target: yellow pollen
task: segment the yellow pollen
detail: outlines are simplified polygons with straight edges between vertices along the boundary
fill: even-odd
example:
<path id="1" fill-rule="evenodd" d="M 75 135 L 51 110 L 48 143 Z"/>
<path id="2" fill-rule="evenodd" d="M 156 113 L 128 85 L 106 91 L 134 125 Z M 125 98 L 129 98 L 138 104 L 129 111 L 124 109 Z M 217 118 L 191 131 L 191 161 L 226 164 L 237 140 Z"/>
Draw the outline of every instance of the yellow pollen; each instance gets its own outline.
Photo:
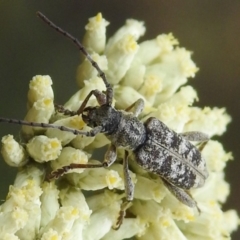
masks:
<path id="1" fill-rule="evenodd" d="M 81 117 L 77 116 L 73 118 L 70 120 L 71 125 L 75 127 L 77 129 L 81 129 L 86 125 L 83 121 Z"/>
<path id="2" fill-rule="evenodd" d="M 148 75 L 145 79 L 145 81 L 143 89 L 142 89 L 144 93 L 146 96 L 150 96 L 154 95 L 162 90 L 162 83 L 161 81 L 157 76 L 153 75 Z"/>
<path id="3" fill-rule="evenodd" d="M 53 140 L 52 142 L 51 140 L 51 147 L 54 148 L 58 148 L 59 146 L 59 142 Z"/>
<path id="4" fill-rule="evenodd" d="M 129 35 L 127 40 L 128 42 L 127 43 L 127 47 L 126 45 L 127 49 L 134 51 L 135 49 L 136 51 L 137 45 L 137 44 L 135 40 L 132 35 Z"/>
<path id="5" fill-rule="evenodd" d="M 112 184 L 115 183 L 117 179 L 115 178 L 117 177 L 112 176 L 109 178 L 109 182 Z"/>
<path id="6" fill-rule="evenodd" d="M 52 99 L 48 98 L 44 100 L 44 104 L 46 105 L 50 105 L 52 103 Z"/>
<path id="7" fill-rule="evenodd" d="M 102 21 L 102 14 L 100 13 L 99 12 L 96 16 L 96 21 L 98 22 Z"/>
<path id="8" fill-rule="evenodd" d="M 168 227 L 169 225 L 169 221 L 166 220 L 162 222 L 162 224 L 164 227 Z"/>
<path id="9" fill-rule="evenodd" d="M 51 237 L 51 240 L 58 240 L 59 239 L 57 235 L 55 235 Z"/>
<path id="10" fill-rule="evenodd" d="M 71 213 L 73 215 L 78 215 L 79 213 L 78 209 L 76 208 L 74 208 Z"/>

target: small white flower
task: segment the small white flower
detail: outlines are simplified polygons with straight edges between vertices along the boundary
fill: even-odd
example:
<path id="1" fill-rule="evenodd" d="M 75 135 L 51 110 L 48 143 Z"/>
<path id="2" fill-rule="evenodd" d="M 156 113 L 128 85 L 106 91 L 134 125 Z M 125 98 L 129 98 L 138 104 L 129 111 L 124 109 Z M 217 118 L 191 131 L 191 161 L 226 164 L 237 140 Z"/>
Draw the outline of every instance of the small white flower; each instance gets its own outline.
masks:
<path id="1" fill-rule="evenodd" d="M 136 41 L 142 36 L 143 36 L 146 30 L 144 23 L 133 19 L 128 19 L 123 27 L 122 27 L 108 40 L 105 52 L 111 51 L 111 48 L 121 39 L 125 36 L 128 35 L 129 37 L 129 35 L 133 36 Z"/>
<path id="2" fill-rule="evenodd" d="M 14 139 L 12 135 L 7 135 L 2 138 L 2 144 L 1 153 L 5 161 L 8 165 L 16 167 L 20 167 L 24 165 L 28 162 L 29 158 L 28 160 L 27 154 L 24 148 Z"/>
<path id="3" fill-rule="evenodd" d="M 119 213 L 120 209 L 121 202 L 115 194 L 111 194 L 105 193 L 100 196 L 101 200 L 98 198 L 96 199 L 100 201 L 94 204 L 98 204 L 97 208 L 93 206 L 92 207 L 93 212 L 90 218 L 90 222 L 89 226 L 84 229 L 83 234 L 85 240 L 94 240 L 101 239 L 110 231 L 112 227 L 115 223 Z M 94 202 L 97 202 L 93 199 L 90 199 Z M 91 206 L 91 204 L 88 205 Z"/>
<path id="4" fill-rule="evenodd" d="M 234 159 L 231 152 L 226 153 L 223 148 L 223 147 L 220 142 L 212 140 L 210 140 L 204 148 L 202 152 L 204 158 L 208 160 L 207 164 L 208 168 L 209 169 L 214 172 L 219 172 L 223 170 L 226 166 L 227 161 Z"/>
<path id="5" fill-rule="evenodd" d="M 145 177 L 138 175 L 140 176 L 137 176 L 137 181 L 135 187 L 134 196 L 136 199 L 145 200 L 151 200 L 151 199 L 159 203 L 162 201 L 166 194 L 166 189 L 160 181 L 161 180 L 157 180 L 155 181 L 152 179 Z"/>
<path id="6" fill-rule="evenodd" d="M 108 60 L 108 69 L 106 73 L 111 84 L 117 84 L 124 76 L 129 68 L 138 49 L 138 45 L 133 36 L 131 35 L 124 35 L 123 37 L 116 42 L 106 54 L 106 56 Z"/>
<path id="7" fill-rule="evenodd" d="M 52 98 L 42 98 L 33 103 L 32 107 L 28 110 L 27 114 L 24 119 L 25 121 L 34 122 L 44 123 L 48 123 L 54 111 L 54 107 L 53 100 Z M 22 132 L 27 138 L 31 137 L 36 133 L 40 133 L 45 131 L 46 130 L 41 127 L 34 128 L 30 126 L 22 126 Z"/>
<path id="8" fill-rule="evenodd" d="M 36 161 L 41 163 L 42 162 L 52 161 L 53 160 L 57 158 L 60 154 L 62 149 L 61 142 L 56 138 L 49 138 L 43 135 L 39 135 L 41 136 L 37 136 L 31 139 L 27 145 L 27 149 L 30 156 Z"/>
<path id="9" fill-rule="evenodd" d="M 105 168 L 101 168 L 85 169 L 85 171 L 81 174 L 69 174 L 67 177 L 68 181 L 84 190 L 96 190 L 103 189 L 107 187 L 110 189 L 114 188 L 123 190 L 124 189 L 124 185 L 121 165 L 113 164 L 115 165 L 110 168 L 106 169 Z M 92 161 L 88 163 L 93 163 L 95 164 L 100 162 L 96 161 L 90 160 Z M 134 177 L 133 180 L 134 182 Z"/>
<path id="10" fill-rule="evenodd" d="M 133 204 L 130 209 L 133 214 L 138 216 L 141 219 L 146 222 L 150 222 L 150 223 L 154 222 L 158 222 L 161 217 L 165 215 L 163 210 L 163 206 L 159 204 L 153 200 L 143 201 L 145 200 L 136 200 L 138 199 L 134 200 Z"/>
<path id="11" fill-rule="evenodd" d="M 59 196 L 60 196 L 60 198 L 62 206 L 73 206 L 77 208 L 78 208 L 79 214 L 79 218 L 84 224 L 89 223 L 89 219 L 92 212 L 87 204 L 84 194 L 82 193 L 80 188 L 74 187 L 69 187 L 62 189 Z"/>
<path id="12" fill-rule="evenodd" d="M 0 215 L 0 220 L 1 224 L 0 229 L 0 234 L 1 240 L 7 233 L 11 234 L 14 234 L 19 230 L 25 226 L 28 220 L 28 216 L 29 218 L 27 211 L 21 208 L 17 207 L 16 206 L 13 210 L 5 212 L 1 212 Z"/>
<path id="13" fill-rule="evenodd" d="M 42 184 L 42 188 L 43 192 L 40 199 L 41 199 L 41 221 L 40 226 L 43 227 L 47 225 L 49 221 L 51 221 L 55 216 L 60 206 L 58 201 L 59 197 L 59 190 L 58 190 L 56 185 L 52 182 L 48 183 L 49 182 L 45 182 Z"/>
<path id="14" fill-rule="evenodd" d="M 59 236 L 70 235 L 71 233 L 71 229 L 75 220 L 79 217 L 79 212 L 77 208 L 69 206 L 65 206 L 67 207 L 61 207 L 57 212 L 55 218 L 50 221 L 49 222 L 46 226 L 42 228 L 39 234 L 39 236 L 44 236 L 44 234 L 50 233 L 54 231 L 54 235 L 57 232 Z"/>
<path id="15" fill-rule="evenodd" d="M 90 52 L 101 53 L 104 51 L 106 42 L 106 28 L 109 24 L 110 23 L 103 18 L 101 13 L 98 13 L 95 17 L 89 18 L 89 23 L 85 26 L 86 32 L 83 39 L 83 44 Z"/>
<path id="16" fill-rule="evenodd" d="M 39 185 L 43 180 L 43 171 L 39 169 L 32 165 L 28 165 L 18 173 L 15 181 L 14 186 L 10 186 L 10 189 L 7 200 L 1 205 L 0 212 L 0 221 L 2 228 L 0 231 L 0 236 L 2 236 L 1 234 L 10 233 L 15 234 L 21 239 L 34 239 L 34 238 L 39 230 L 40 224 L 41 215 L 40 206 L 41 205 L 40 198 L 42 191 Z"/>
<path id="17" fill-rule="evenodd" d="M 57 232 L 59 231 L 53 230 L 51 227 L 49 230 L 44 233 L 43 234 L 40 239 L 43 240 L 47 240 L 51 239 L 52 240 L 52 239 L 57 240 L 62 240 L 62 235 Z"/>
<path id="18" fill-rule="evenodd" d="M 212 109 L 208 107 L 206 107 L 202 109 L 196 107 L 192 107 L 189 112 L 189 117 L 193 120 L 190 122 L 186 123 L 185 128 L 184 126 L 184 131 L 192 131 L 193 129 L 197 129 L 202 132 L 207 132 L 210 137 L 214 135 L 221 135 L 226 131 L 226 127 L 229 122 L 231 121 L 231 117 L 227 114 L 225 108 L 219 108 L 215 107 Z"/>
<path id="19" fill-rule="evenodd" d="M 28 106 L 29 108 L 33 106 L 32 105 L 40 99 L 46 98 L 51 99 L 55 98 L 54 97 L 54 95 L 52 87 L 51 88 L 52 83 L 52 79 L 48 75 L 44 76 L 40 75 L 36 75 L 38 76 L 32 77 L 34 78 L 30 81 L 28 95 Z"/>
<path id="20" fill-rule="evenodd" d="M 146 70 L 146 66 L 140 62 L 138 61 L 133 61 L 131 65 L 127 71 L 121 82 L 121 85 L 124 87 L 130 87 L 137 91 L 142 85 L 144 81 L 144 77 Z M 135 57 L 134 59 L 137 57 L 135 55 Z M 117 86 L 120 87 L 122 86 Z"/>
<path id="21" fill-rule="evenodd" d="M 107 185 L 110 190 L 115 188 L 119 188 L 122 184 L 122 180 L 119 176 L 118 172 L 114 171 L 115 170 L 110 170 L 106 175 L 105 177 Z"/>
<path id="22" fill-rule="evenodd" d="M 172 51 L 173 51 L 175 45 L 179 44 L 178 43 L 177 39 L 175 39 L 173 35 L 171 33 L 169 34 L 162 34 L 158 35 L 155 39 L 145 41 L 139 44 L 139 50 L 136 55 L 135 61 L 138 61 L 145 65 L 151 64 L 152 63 L 157 59 L 164 53 L 168 53 Z"/>
<path id="23" fill-rule="evenodd" d="M 150 224 L 146 231 L 146 233 L 142 236 L 137 239 L 144 240 L 154 240 L 158 239 L 167 240 L 171 239 L 184 240 L 188 240 L 188 239 L 184 233 L 180 230 L 176 223 L 171 217 L 165 216 L 161 218 L 160 217 L 159 221 L 153 222 L 155 223 Z"/>

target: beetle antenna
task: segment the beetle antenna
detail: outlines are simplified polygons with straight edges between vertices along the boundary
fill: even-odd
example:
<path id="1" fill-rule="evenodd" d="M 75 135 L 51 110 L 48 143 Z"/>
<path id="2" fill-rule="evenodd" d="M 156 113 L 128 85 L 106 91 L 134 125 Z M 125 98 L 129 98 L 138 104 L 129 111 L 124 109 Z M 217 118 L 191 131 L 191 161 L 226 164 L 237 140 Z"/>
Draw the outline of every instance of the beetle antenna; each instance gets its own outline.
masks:
<path id="1" fill-rule="evenodd" d="M 38 11 L 37 14 L 37 16 L 55 30 L 69 39 L 73 42 L 88 60 L 97 71 L 99 75 L 102 79 L 106 87 L 106 104 L 111 105 L 112 103 L 113 95 L 113 91 L 112 87 L 108 81 L 106 77 L 106 75 L 101 69 L 97 63 L 97 62 L 92 59 L 91 55 L 87 52 L 86 48 L 82 45 L 78 39 L 74 37 L 66 31 L 62 29 L 55 24 L 45 16 L 45 15 Z"/>
<path id="2" fill-rule="evenodd" d="M 51 124 L 46 123 L 30 122 L 22 120 L 6 118 L 0 117 L 0 122 L 11 123 L 21 125 L 36 127 L 49 128 L 59 129 L 59 130 L 63 131 L 70 132 L 76 135 L 81 135 L 92 136 L 92 135 L 91 131 L 87 132 L 78 130 L 77 129 L 73 129 L 68 127 Z"/>

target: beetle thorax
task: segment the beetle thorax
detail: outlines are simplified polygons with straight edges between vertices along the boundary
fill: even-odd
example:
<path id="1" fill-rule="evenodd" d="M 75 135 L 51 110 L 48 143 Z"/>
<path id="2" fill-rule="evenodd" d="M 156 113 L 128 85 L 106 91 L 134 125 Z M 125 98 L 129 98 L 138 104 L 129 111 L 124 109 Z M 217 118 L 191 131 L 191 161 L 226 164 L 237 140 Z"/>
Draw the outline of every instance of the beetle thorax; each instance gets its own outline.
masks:
<path id="1" fill-rule="evenodd" d="M 145 142 L 147 136 L 145 127 L 143 123 L 136 117 L 131 113 L 127 113 L 122 111 L 118 111 L 121 115 L 120 121 L 115 131 L 111 134 L 107 135 L 107 136 L 113 144 L 117 147 L 122 147 L 126 149 L 131 151 L 135 150 Z"/>

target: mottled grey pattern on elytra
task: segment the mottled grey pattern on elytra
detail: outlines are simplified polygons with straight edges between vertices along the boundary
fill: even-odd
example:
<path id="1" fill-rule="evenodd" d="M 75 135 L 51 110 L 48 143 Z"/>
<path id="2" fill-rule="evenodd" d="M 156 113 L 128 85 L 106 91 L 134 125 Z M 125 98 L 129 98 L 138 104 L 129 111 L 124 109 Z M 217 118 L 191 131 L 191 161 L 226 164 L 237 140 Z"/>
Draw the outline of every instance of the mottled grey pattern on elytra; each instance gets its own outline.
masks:
<path id="1" fill-rule="evenodd" d="M 161 176 L 172 184 L 184 189 L 196 188 L 203 186 L 204 182 L 208 175 L 205 162 L 197 148 L 183 137 L 167 127 L 164 123 L 155 118 L 149 118 L 145 124 L 147 132 L 147 139 L 144 144 L 135 151 L 136 161 L 145 169 Z"/>

